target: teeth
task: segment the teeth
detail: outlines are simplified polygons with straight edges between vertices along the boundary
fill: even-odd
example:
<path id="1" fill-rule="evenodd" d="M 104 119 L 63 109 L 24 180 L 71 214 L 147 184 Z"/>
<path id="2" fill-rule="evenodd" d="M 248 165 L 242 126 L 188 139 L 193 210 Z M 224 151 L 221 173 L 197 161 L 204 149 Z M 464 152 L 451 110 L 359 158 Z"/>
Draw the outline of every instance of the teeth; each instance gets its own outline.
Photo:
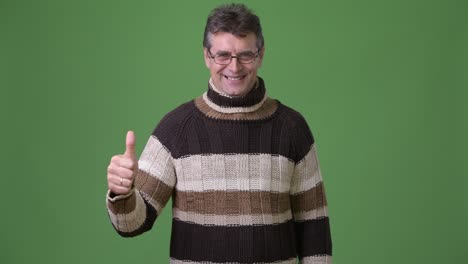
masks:
<path id="1" fill-rule="evenodd" d="M 225 77 L 229 80 L 239 80 L 243 78 L 241 77 L 229 77 L 227 76 Z"/>

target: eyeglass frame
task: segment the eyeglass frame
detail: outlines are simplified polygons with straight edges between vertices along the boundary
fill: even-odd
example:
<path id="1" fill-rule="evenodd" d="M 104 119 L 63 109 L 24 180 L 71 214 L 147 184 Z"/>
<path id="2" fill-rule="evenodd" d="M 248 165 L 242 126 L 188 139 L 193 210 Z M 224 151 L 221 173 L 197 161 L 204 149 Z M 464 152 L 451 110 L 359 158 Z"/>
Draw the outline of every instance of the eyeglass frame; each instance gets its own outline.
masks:
<path id="1" fill-rule="evenodd" d="M 217 54 L 213 55 L 210 50 L 211 49 L 207 49 L 209 55 L 213 60 L 216 64 L 221 65 L 229 65 L 232 61 L 233 58 L 236 58 L 240 64 L 248 64 L 253 63 L 258 56 L 259 56 L 259 51 L 261 50 L 257 50 L 254 54 L 256 55 L 252 58 L 252 60 L 248 62 L 241 62 L 238 57 L 239 55 L 240 54 L 233 55 L 235 56 L 231 55 L 230 54 L 230 58 L 228 63 L 224 64 L 218 63 L 215 58 L 217 57 L 215 56 L 219 54 Z"/>

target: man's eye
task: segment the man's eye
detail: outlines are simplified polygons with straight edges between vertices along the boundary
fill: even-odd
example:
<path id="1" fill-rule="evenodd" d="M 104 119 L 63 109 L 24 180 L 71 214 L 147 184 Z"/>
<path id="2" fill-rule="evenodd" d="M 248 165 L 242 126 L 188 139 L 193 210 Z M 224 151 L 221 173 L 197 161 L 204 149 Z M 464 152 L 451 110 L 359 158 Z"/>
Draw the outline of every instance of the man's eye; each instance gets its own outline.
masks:
<path id="1" fill-rule="evenodd" d="M 216 55 L 217 59 L 222 60 L 228 60 L 232 57 L 228 54 L 218 54 Z"/>
<path id="2" fill-rule="evenodd" d="M 251 53 L 241 53 L 243 54 L 239 54 L 238 57 L 243 60 L 249 60 L 254 58 L 255 56 L 255 54 Z"/>

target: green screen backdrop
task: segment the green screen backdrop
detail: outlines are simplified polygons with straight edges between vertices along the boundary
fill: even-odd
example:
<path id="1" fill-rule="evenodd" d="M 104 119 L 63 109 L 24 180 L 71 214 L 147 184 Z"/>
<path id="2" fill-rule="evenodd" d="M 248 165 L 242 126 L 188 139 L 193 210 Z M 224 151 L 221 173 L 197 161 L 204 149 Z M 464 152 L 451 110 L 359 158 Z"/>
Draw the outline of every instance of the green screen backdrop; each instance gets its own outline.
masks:
<path id="1" fill-rule="evenodd" d="M 264 63 L 259 73 L 265 80 L 269 95 L 301 112 L 307 120 L 315 136 L 328 199 L 333 243 L 334 263 L 384 264 L 405 263 L 465 263 L 467 258 L 467 150 L 468 28 L 468 2 L 452 0 L 439 1 L 407 0 L 384 1 L 376 0 L 292 1 L 245 1 L 261 18 L 266 44 Z M 139 154 L 153 128 L 168 111 L 206 91 L 209 74 L 203 62 L 202 37 L 207 13 L 223 1 L 130 1 L 0 0 L 1 174 L 0 263 L 168 263 L 171 223 L 170 202 L 151 231 L 135 238 L 122 238 L 113 230 L 105 208 L 106 170 L 111 156 L 124 152 L 126 130 L 134 130 L 137 137 L 137 150 Z"/>

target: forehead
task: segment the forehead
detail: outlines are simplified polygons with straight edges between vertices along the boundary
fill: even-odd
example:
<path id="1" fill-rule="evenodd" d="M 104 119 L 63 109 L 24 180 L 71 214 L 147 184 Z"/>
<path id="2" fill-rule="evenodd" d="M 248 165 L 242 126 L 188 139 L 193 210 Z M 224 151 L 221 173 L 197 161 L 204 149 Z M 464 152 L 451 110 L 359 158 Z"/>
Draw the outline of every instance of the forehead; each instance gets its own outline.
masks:
<path id="1" fill-rule="evenodd" d="M 213 52 L 222 51 L 226 51 L 234 53 L 245 51 L 256 51 L 256 41 L 257 39 L 255 33 L 249 33 L 243 37 L 234 35 L 230 33 L 224 32 L 219 32 L 211 35 L 210 41 Z"/>

